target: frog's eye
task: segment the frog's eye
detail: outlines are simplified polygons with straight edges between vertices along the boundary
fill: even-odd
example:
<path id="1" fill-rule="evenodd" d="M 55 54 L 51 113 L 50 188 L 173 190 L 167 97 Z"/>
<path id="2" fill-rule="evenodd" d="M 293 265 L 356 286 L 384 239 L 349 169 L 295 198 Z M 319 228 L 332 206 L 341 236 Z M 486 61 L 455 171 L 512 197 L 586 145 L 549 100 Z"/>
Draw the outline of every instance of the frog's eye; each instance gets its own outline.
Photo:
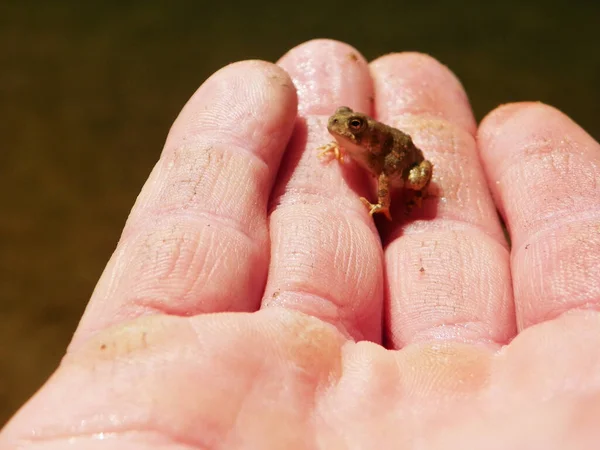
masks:
<path id="1" fill-rule="evenodd" d="M 362 119 L 358 118 L 351 118 L 349 122 L 349 127 L 354 131 L 360 131 L 363 126 L 364 121 Z"/>

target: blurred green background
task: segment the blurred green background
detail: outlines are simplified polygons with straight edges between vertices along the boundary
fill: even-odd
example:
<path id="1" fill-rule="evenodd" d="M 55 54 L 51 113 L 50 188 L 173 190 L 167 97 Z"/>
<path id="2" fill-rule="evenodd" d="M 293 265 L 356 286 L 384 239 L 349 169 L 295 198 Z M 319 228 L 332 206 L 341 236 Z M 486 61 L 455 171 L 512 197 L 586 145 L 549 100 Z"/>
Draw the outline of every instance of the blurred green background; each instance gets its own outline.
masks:
<path id="1" fill-rule="evenodd" d="M 186 100 L 206 77 L 225 64 L 241 59 L 258 58 L 274 61 L 294 45 L 316 37 L 336 38 L 351 43 L 369 59 L 392 51 L 416 50 L 432 54 L 455 71 L 466 87 L 478 119 L 500 103 L 522 100 L 540 100 L 557 106 L 586 128 L 596 138 L 600 138 L 600 2 L 550 1 L 377 1 L 235 1 L 107 1 L 101 2 L 0 0 L 0 425 L 41 385 L 58 363 L 104 265 L 113 250 L 130 207 L 159 154 L 169 126 Z"/>

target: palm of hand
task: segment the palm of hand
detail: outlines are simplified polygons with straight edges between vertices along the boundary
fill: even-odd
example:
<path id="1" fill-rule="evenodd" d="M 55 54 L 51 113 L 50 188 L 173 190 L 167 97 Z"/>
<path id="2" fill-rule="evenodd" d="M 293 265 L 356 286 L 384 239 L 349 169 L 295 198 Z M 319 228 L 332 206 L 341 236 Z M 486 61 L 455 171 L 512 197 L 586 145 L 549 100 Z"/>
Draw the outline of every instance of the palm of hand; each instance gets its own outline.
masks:
<path id="1" fill-rule="evenodd" d="M 299 89 L 301 117 L 279 166 L 296 114 L 295 94 L 284 72 L 265 63 L 239 63 L 217 73 L 196 93 L 174 125 L 161 158 L 133 210 L 120 243 L 97 288 L 68 353 L 56 374 L 3 431 L 0 448 L 12 448 L 18 440 L 42 447 L 117 445 L 121 448 L 432 448 L 585 448 L 597 438 L 600 318 L 593 310 L 600 286 L 597 216 L 599 146 L 570 120 L 549 107 L 515 104 L 491 114 L 481 126 L 475 142 L 475 125 L 461 87 L 446 69 L 423 55 L 392 55 L 371 63 L 371 72 L 349 47 L 333 42 L 312 42 L 293 50 L 280 61 Z M 355 192 L 364 184 L 353 168 L 321 167 L 311 151 L 324 141 L 321 113 L 343 103 L 368 111 L 374 85 L 378 114 L 406 127 L 434 161 L 437 195 L 408 221 L 380 230 L 384 246 Z M 513 243 L 512 255 L 504 243 L 485 177 L 509 226 Z M 324 99 L 323 90 L 332 86 L 339 97 Z M 436 95 L 422 94 L 423 79 Z"/>

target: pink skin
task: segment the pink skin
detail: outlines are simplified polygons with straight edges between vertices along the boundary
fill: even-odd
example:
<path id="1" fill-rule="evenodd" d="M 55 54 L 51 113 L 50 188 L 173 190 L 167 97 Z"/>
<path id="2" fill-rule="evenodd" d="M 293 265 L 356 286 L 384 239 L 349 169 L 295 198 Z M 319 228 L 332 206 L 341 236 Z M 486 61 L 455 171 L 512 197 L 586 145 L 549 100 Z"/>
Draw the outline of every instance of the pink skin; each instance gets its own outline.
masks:
<path id="1" fill-rule="evenodd" d="M 596 448 L 600 437 L 600 315 L 596 312 L 600 295 L 600 146 L 562 113 L 541 104 L 514 104 L 494 110 L 477 129 L 464 91 L 450 71 L 428 56 L 411 53 L 384 56 L 368 65 L 355 49 L 334 41 L 311 41 L 286 53 L 278 66 L 260 62 L 238 62 L 217 72 L 192 97 L 173 126 L 162 155 L 134 207 L 117 249 L 101 278 L 68 352 L 54 375 L 0 433 L 0 449 L 97 449 L 316 448 L 539 449 Z M 406 129 L 435 165 L 431 197 L 406 220 L 399 216 L 378 231 L 358 197 L 369 192 L 363 173 L 351 165 L 322 165 L 314 149 L 329 139 L 324 126 L 327 114 L 344 104 Z M 495 209 L 501 210 L 511 232 L 512 253 L 504 242 Z"/>

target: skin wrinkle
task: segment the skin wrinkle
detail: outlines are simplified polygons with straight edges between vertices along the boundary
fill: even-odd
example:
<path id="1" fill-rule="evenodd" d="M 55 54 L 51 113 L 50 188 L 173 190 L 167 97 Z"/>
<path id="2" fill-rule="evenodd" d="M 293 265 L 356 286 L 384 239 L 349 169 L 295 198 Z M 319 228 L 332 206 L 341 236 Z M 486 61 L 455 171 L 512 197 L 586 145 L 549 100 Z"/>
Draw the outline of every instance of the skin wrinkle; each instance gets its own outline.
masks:
<path id="1" fill-rule="evenodd" d="M 547 197 L 547 201 L 532 206 L 537 209 L 536 214 L 531 214 L 531 206 L 527 208 L 521 203 L 516 205 L 511 219 L 513 234 L 518 235 L 530 230 L 539 228 L 542 224 L 552 226 L 556 217 L 567 213 L 570 216 L 579 212 L 587 211 L 589 202 L 595 198 L 593 189 L 594 183 L 590 180 L 594 177 L 592 173 L 585 173 L 580 170 L 574 171 L 578 174 L 572 177 L 567 170 L 559 170 L 551 169 L 552 164 L 548 164 L 536 158 L 532 160 L 525 160 L 524 163 L 504 168 L 502 174 L 496 177 L 499 181 L 500 185 L 511 184 L 513 179 L 524 180 L 529 180 L 529 184 L 540 177 L 545 177 L 548 172 L 554 172 L 552 183 L 545 181 L 541 184 L 533 186 L 528 190 L 543 193 Z M 553 192 L 557 192 L 556 184 L 563 185 L 569 182 L 568 195 L 553 196 Z M 588 166 L 580 163 L 580 167 Z"/>
<path id="2" fill-rule="evenodd" d="M 228 236 L 222 232 L 229 230 L 233 232 L 237 242 L 241 236 L 247 245 L 256 252 L 258 248 L 257 242 L 235 228 L 222 228 L 211 230 L 210 233 L 213 237 L 218 232 L 220 237 L 214 241 L 207 241 L 201 237 L 209 231 L 207 228 L 201 229 L 194 228 L 191 239 L 185 237 L 185 234 L 181 234 L 183 229 L 181 224 L 189 225 L 192 221 L 190 217 L 188 221 L 183 222 L 176 216 L 171 216 L 169 220 L 175 219 L 175 223 L 169 224 L 168 232 L 171 237 L 164 237 L 159 228 L 155 228 L 147 237 L 157 236 L 158 239 L 151 239 L 150 244 L 145 238 L 143 241 L 141 256 L 134 254 L 133 261 L 140 261 L 144 263 L 140 267 L 140 273 L 146 272 L 146 266 L 159 272 L 147 274 L 149 282 L 155 278 L 158 273 L 168 276 L 169 269 L 160 263 L 162 258 L 158 258 L 153 261 L 146 258 L 144 249 L 151 247 L 157 248 L 161 252 L 156 255 L 164 254 L 166 260 L 173 261 L 172 266 L 176 266 L 178 259 L 175 258 L 178 252 L 177 248 L 182 246 L 188 249 L 186 253 L 186 257 L 192 260 L 192 265 L 198 261 L 192 256 L 197 254 L 198 245 L 206 249 L 205 254 L 222 254 L 214 249 L 214 245 L 221 245 Z M 189 252 L 190 242 L 198 242 L 193 246 L 197 249 Z M 194 217 L 193 222 L 201 223 L 201 217 Z M 153 242 L 160 241 L 162 245 L 156 246 Z M 170 241 L 176 245 L 163 245 Z M 199 244 L 206 241 L 208 245 Z M 192 255 L 191 259 L 188 255 Z M 187 266 L 191 265 L 186 263 Z"/>
<path id="3" fill-rule="evenodd" d="M 191 300 L 197 295 L 193 291 L 198 288 L 202 290 L 199 280 L 211 280 L 210 276 L 201 276 L 187 277 L 193 267 L 198 265 L 198 251 L 200 248 L 214 248 L 207 253 L 215 253 L 217 256 L 224 253 L 218 250 L 214 250 L 215 245 L 220 246 L 225 242 L 222 235 L 219 239 L 213 240 L 203 240 L 207 244 L 203 246 L 196 245 L 194 252 L 186 252 L 186 259 L 190 259 L 190 263 L 184 263 L 184 269 L 182 272 L 180 262 L 182 258 L 176 258 L 178 252 L 166 251 L 164 245 L 160 245 L 156 247 L 168 256 L 167 261 L 172 261 L 171 269 L 161 264 L 153 263 L 148 266 L 154 269 L 161 267 L 160 271 L 152 273 L 147 273 L 146 279 L 150 284 L 146 288 L 151 295 L 141 297 L 143 303 L 154 310 L 157 308 L 166 313 L 172 314 L 177 312 L 182 313 L 181 309 L 183 300 L 188 296 Z M 193 284 L 191 286 L 186 283 L 176 283 L 175 286 L 180 292 L 175 297 L 171 296 L 170 304 L 165 304 L 163 299 L 170 295 L 167 293 L 153 293 L 157 275 L 162 279 L 169 279 L 170 273 L 174 273 L 176 267 L 178 275 L 175 279 L 182 280 L 191 280 Z M 138 281 L 135 283 L 137 288 L 134 292 L 138 298 L 144 291 L 144 286 Z M 190 244 L 178 243 L 171 248 L 177 249 L 183 247 L 190 249 Z M 252 240 L 248 238 L 247 243 L 256 249 L 256 243 Z M 203 238 L 194 238 L 188 242 L 196 241 L 202 242 Z M 147 258 L 141 257 L 135 257 L 134 260 L 144 261 Z M 144 248 L 152 248 L 154 244 L 145 244 Z M 139 306 L 139 301 L 132 301 L 135 306 Z M 215 269 L 217 264 L 216 263 L 211 266 L 211 271 Z M 176 236 L 180 233 L 176 231 L 170 233 Z M 141 268 L 137 272 L 144 273 L 145 269 Z M 159 303 L 150 300 L 155 297 Z M 161 286 L 164 283 L 160 282 L 157 286 Z M 159 238 L 163 243 L 165 238 Z M 157 235 L 156 231 L 151 235 Z M 226 229 L 220 228 L 221 232 Z M 200 233 L 201 237 L 205 233 Z M 214 231 L 211 235 L 215 236 Z M 180 224 L 181 220 L 176 222 Z M 183 286 L 184 290 L 180 290 Z"/>
<path id="4" fill-rule="evenodd" d="M 264 154 L 258 151 L 258 146 L 253 143 L 261 139 L 253 137 L 264 131 L 260 129 L 253 129 L 249 130 L 250 136 L 236 135 L 232 135 L 225 130 L 211 129 L 203 129 L 202 132 L 195 136 L 188 137 L 180 143 L 165 148 L 161 156 L 160 162 L 164 161 L 168 164 L 172 162 L 177 162 L 178 154 L 187 154 L 181 150 L 192 149 L 191 155 L 201 154 L 203 150 L 211 149 L 214 147 L 221 148 L 225 151 L 231 151 L 241 156 L 245 155 L 249 160 L 253 160 L 253 164 L 262 165 L 267 168 L 274 164 L 268 157 L 272 158 L 272 154 Z M 277 141 L 277 136 L 281 133 L 277 133 L 268 139 L 263 139 L 264 143 L 260 145 L 271 149 Z M 193 165 L 189 173 L 195 173 Z M 227 142 L 227 146 L 222 145 L 223 142 Z M 210 168 L 210 165 L 206 165 L 205 168 Z M 197 151 L 199 147 L 202 151 Z M 221 154 L 216 154 L 217 158 Z"/>
<path id="5" fill-rule="evenodd" d="M 513 245 L 513 254 L 517 254 L 522 251 L 533 242 L 539 240 L 547 235 L 552 236 L 563 229 L 572 225 L 580 223 L 584 224 L 588 223 L 593 225 L 600 220 L 600 211 L 592 210 L 590 211 L 582 211 L 556 218 L 552 215 L 547 217 L 543 227 L 540 227 L 532 233 L 526 233 L 531 227 L 526 227 L 519 231 L 523 234 L 521 235 L 517 245 Z M 583 237 L 582 244 L 585 245 L 586 237 Z"/>
<path id="6" fill-rule="evenodd" d="M 454 218 L 449 214 L 445 214 L 445 217 L 438 219 L 434 222 L 423 220 L 417 220 L 408 224 L 402 231 L 402 235 L 407 237 L 416 236 L 425 231 L 448 231 L 457 232 L 461 231 L 470 232 L 478 232 L 490 238 L 502 246 L 508 248 L 507 243 L 502 233 L 492 232 L 482 225 L 475 222 L 471 222 L 460 218 Z"/>
<path id="7" fill-rule="evenodd" d="M 269 301 L 268 299 L 264 301 L 263 307 L 271 307 L 284 308 L 315 317 L 323 321 L 336 327 L 340 333 L 350 340 L 355 341 L 359 341 L 365 338 L 361 330 L 355 327 L 356 319 L 354 316 L 344 317 L 340 315 L 341 311 L 340 305 L 336 303 L 337 298 L 326 293 L 315 293 L 303 290 L 300 286 L 290 290 L 277 289 L 276 302 Z"/>
<path id="8" fill-rule="evenodd" d="M 208 447 L 200 446 L 193 442 L 188 442 L 185 438 L 179 439 L 173 436 L 167 436 L 150 429 L 145 429 L 133 430 L 127 432 L 119 433 L 102 432 L 94 433 L 66 434 L 52 438 L 42 438 L 38 439 L 34 438 L 21 440 L 19 444 L 27 445 L 27 449 L 35 450 L 40 448 L 44 450 L 60 449 L 69 447 L 82 448 L 89 450 L 102 449 L 106 448 L 107 444 L 111 439 L 118 444 L 120 449 L 125 450 L 130 448 L 137 449 L 141 445 L 147 446 L 152 445 L 152 449 L 159 450 L 163 449 L 174 450 L 207 450 Z"/>
<path id="9" fill-rule="evenodd" d="M 355 267 L 360 265 L 360 261 L 355 260 L 348 262 L 350 257 L 349 252 L 356 244 L 357 239 L 352 240 L 354 232 L 351 224 L 346 223 L 342 225 L 330 234 L 324 234 L 329 242 L 325 246 L 333 249 L 332 263 L 335 265 L 344 264 L 348 267 Z M 350 292 L 361 291 L 362 280 L 356 278 L 353 272 L 348 272 L 343 269 L 338 272 L 343 278 L 342 285 L 347 286 L 346 290 Z M 305 274 L 299 274 L 297 281 L 311 279 L 319 273 L 315 274 L 315 268 L 312 264 L 297 266 L 294 262 L 292 265 L 286 269 L 288 272 L 296 267 L 308 270 L 307 277 L 303 276 Z M 297 241 L 302 246 L 292 245 L 294 252 L 303 252 L 301 256 L 311 257 L 310 245 L 307 245 L 303 242 Z M 319 224 L 314 224 L 313 228 L 300 232 L 292 233 L 300 236 L 304 234 L 316 236 L 320 229 Z M 288 282 L 294 279 L 288 276 Z M 308 283 L 306 287 L 310 287 L 313 283 Z M 312 218 L 320 221 L 317 216 Z M 317 240 L 322 243 L 322 237 Z M 341 294 L 340 299 L 346 296 Z M 337 305 L 343 305 L 344 301 Z M 315 292 L 312 293 L 320 295 Z"/>
<path id="10" fill-rule="evenodd" d="M 332 210 L 344 210 L 344 216 L 357 222 L 361 222 L 369 229 L 373 228 L 373 222 L 368 223 L 368 219 L 364 213 L 365 209 L 362 203 L 355 201 L 356 199 L 348 200 L 353 204 L 336 206 L 332 207 L 332 203 L 340 203 L 340 199 L 334 196 L 322 195 L 316 192 L 307 192 L 310 188 L 305 189 L 301 187 L 297 188 L 295 187 L 289 189 L 285 197 L 280 197 L 281 203 L 274 204 L 271 216 L 275 214 L 292 214 L 287 211 L 293 211 L 297 208 L 314 208 L 315 211 L 322 211 L 322 214 L 328 213 Z"/>
<path id="11" fill-rule="evenodd" d="M 201 274 L 191 278 L 193 281 L 187 292 L 182 292 L 183 296 L 188 297 L 193 297 L 203 292 L 203 287 L 216 277 L 219 268 L 224 266 L 228 268 L 226 264 L 224 264 L 225 260 L 224 256 L 230 251 L 234 250 L 235 246 L 227 243 L 225 239 L 218 238 L 214 234 L 210 241 L 209 248 L 214 248 L 213 254 L 215 254 L 214 258 L 207 274 L 203 277 Z M 220 310 L 223 311 L 229 311 L 233 307 L 233 303 L 224 303 Z M 237 267 L 231 271 L 235 273 L 244 273 L 244 271 Z M 205 263 L 203 267 L 207 267 Z M 187 266 L 191 268 L 191 264 Z"/>
<path id="12" fill-rule="evenodd" d="M 251 210 L 243 215 L 235 212 L 240 209 L 237 205 L 249 203 L 249 199 L 257 197 L 264 198 L 263 194 L 268 189 L 262 181 L 268 178 L 268 168 L 261 162 L 257 165 L 242 155 L 231 153 L 233 149 L 229 147 L 223 151 L 230 154 L 226 157 L 219 151 L 213 151 L 213 155 L 192 153 L 193 157 L 188 159 L 190 166 L 184 170 L 170 171 L 165 174 L 172 180 L 170 185 L 157 190 L 157 206 L 153 209 L 147 208 L 141 215 L 140 220 L 149 215 L 168 215 L 173 213 L 173 209 L 189 209 L 195 214 L 215 210 L 214 218 L 223 217 L 240 223 L 240 229 L 245 228 L 247 233 L 251 236 L 253 231 L 264 232 L 263 227 L 258 226 L 261 220 L 260 210 Z M 229 177 L 222 177 L 225 173 L 230 174 L 241 182 L 233 185 L 226 181 Z M 202 186 L 203 197 L 199 197 L 197 193 L 199 186 Z M 188 183 L 196 188 L 182 190 Z M 178 179 L 179 174 L 183 174 L 183 180 Z M 185 173 L 191 174 L 188 178 Z"/>
<path id="13" fill-rule="evenodd" d="M 416 331 L 412 339 L 416 342 L 426 342 L 437 341 L 454 342 L 492 348 L 500 348 L 508 343 L 510 339 L 500 341 L 489 333 L 489 327 L 487 323 L 483 321 L 444 321 L 444 323 L 437 325 L 433 325 L 421 332 Z"/>
<path id="14" fill-rule="evenodd" d="M 361 277 L 362 268 L 370 263 L 368 259 L 365 262 L 364 252 L 358 250 L 357 247 L 366 248 L 370 243 L 365 242 L 356 231 L 352 223 L 347 222 L 345 229 L 349 230 L 349 237 L 342 239 L 340 234 L 337 235 L 337 241 L 334 245 L 336 246 L 336 254 L 334 257 L 334 265 L 343 265 L 343 273 L 347 274 L 352 273 L 351 268 L 358 267 L 359 272 L 354 271 L 354 278 L 344 280 L 358 296 L 364 296 L 362 287 L 365 277 Z M 338 256 L 340 250 L 344 251 L 339 255 L 339 261 Z M 362 236 L 367 236 L 368 230 Z"/>
<path id="15" fill-rule="evenodd" d="M 536 233 L 536 238 L 527 240 L 526 245 L 519 248 L 513 258 L 513 265 L 518 273 L 524 273 L 529 269 L 532 273 L 525 279 L 521 277 L 515 277 L 515 292 L 518 297 L 523 299 L 521 326 L 528 326 L 542 320 L 551 320 L 569 309 L 590 307 L 596 309 L 600 299 L 600 288 L 593 288 L 600 284 L 600 272 L 598 268 L 600 261 L 599 252 L 595 250 L 600 248 L 600 237 L 593 230 L 597 220 L 576 222 L 570 221 L 561 228 L 556 226 L 549 231 Z M 547 309 L 539 319 L 534 318 L 542 308 Z M 552 275 L 552 283 L 545 282 L 548 275 Z M 543 299 L 542 303 L 534 299 Z"/>

